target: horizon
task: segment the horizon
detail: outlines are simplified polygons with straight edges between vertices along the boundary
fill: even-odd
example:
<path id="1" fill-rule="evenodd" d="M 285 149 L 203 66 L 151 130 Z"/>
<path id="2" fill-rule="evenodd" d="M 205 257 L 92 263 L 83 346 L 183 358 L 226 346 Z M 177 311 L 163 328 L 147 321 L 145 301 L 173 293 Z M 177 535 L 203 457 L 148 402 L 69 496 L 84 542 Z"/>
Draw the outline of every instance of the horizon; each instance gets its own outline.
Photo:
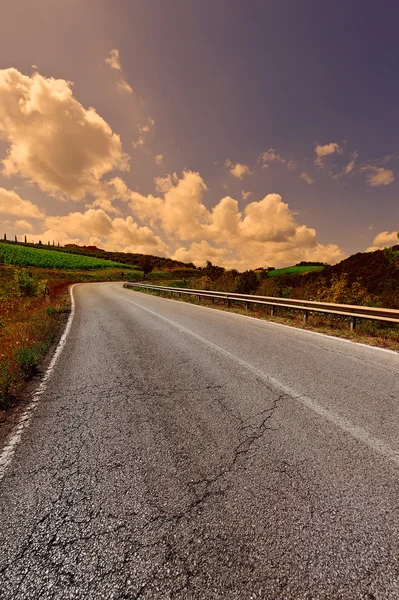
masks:
<path id="1" fill-rule="evenodd" d="M 353 254 L 396 244 L 399 218 L 397 168 L 399 158 L 397 108 L 399 85 L 395 76 L 398 44 L 395 28 L 399 7 L 389 0 L 377 15 L 372 1 L 353 1 L 342 16 L 339 6 L 326 3 L 254 0 L 250 9 L 237 0 L 164 3 L 160 0 L 118 0 L 111 5 L 103 0 L 42 1 L 38 7 L 24 0 L 18 0 L 3 9 L 0 30 L 0 225 L 9 238 L 27 236 L 30 241 L 55 240 L 63 244 L 93 245 L 112 251 L 151 254 L 203 266 L 207 260 L 229 269 L 254 269 L 260 265 L 282 267 L 305 261 L 336 263 Z"/>

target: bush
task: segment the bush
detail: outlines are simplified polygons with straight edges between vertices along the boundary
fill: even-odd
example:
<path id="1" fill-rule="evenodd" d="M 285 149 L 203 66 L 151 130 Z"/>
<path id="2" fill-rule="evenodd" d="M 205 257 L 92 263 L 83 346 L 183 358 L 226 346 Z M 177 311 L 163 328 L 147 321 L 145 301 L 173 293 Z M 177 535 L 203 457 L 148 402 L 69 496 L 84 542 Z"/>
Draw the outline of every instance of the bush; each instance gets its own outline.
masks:
<path id="1" fill-rule="evenodd" d="M 54 307 L 50 306 L 46 308 L 46 313 L 48 317 L 53 318 L 55 319 L 58 315 L 58 311 Z"/>
<path id="2" fill-rule="evenodd" d="M 27 269 L 23 269 L 15 272 L 14 276 L 18 291 L 20 295 L 25 296 L 35 296 L 37 289 L 37 284 L 35 280 Z"/>
<path id="3" fill-rule="evenodd" d="M 28 346 L 21 346 L 16 352 L 14 357 L 16 362 L 19 367 L 24 379 L 27 379 L 37 371 L 38 361 L 38 353 L 34 350 Z"/>
<path id="4" fill-rule="evenodd" d="M 8 361 L 6 362 L 0 363 L 0 409 L 5 410 L 9 405 L 11 394 L 11 390 L 13 385 L 14 379 L 10 369 Z"/>

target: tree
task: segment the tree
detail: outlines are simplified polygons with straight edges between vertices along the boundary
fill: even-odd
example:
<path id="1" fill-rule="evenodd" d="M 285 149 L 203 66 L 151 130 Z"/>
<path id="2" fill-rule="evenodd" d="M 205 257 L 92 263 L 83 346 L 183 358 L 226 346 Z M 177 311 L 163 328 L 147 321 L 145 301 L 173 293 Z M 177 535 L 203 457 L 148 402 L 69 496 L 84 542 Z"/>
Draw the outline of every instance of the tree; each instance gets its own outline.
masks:
<path id="1" fill-rule="evenodd" d="M 258 280 L 256 274 L 252 269 L 241 274 L 238 279 L 237 290 L 238 293 L 247 294 L 251 294 L 255 292 L 258 286 Z"/>
<path id="2" fill-rule="evenodd" d="M 208 277 L 213 281 L 217 280 L 218 278 L 222 276 L 225 270 L 223 267 L 218 267 L 220 266 L 213 265 L 211 261 L 207 260 L 206 262 L 206 266 L 203 270 L 204 274 Z"/>
<path id="3" fill-rule="evenodd" d="M 143 271 L 144 277 L 153 271 L 153 263 L 151 258 L 147 255 L 143 255 L 138 264 L 139 268 Z"/>

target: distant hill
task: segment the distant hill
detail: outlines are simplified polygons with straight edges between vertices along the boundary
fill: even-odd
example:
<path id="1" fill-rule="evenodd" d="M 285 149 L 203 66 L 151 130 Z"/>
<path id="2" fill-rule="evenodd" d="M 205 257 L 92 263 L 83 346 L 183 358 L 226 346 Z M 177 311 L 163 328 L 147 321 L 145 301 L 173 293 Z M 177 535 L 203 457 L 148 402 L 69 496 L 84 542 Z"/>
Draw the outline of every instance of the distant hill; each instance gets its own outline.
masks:
<path id="1" fill-rule="evenodd" d="M 284 274 L 274 277 L 276 292 L 298 298 L 365 304 L 380 305 L 389 308 L 399 308 L 399 244 L 390 248 L 369 252 L 355 254 L 333 266 L 326 266 L 320 271 L 313 271 L 304 275 Z"/>
<path id="2" fill-rule="evenodd" d="M 186 263 L 168 258 L 151 255 L 146 255 L 135 253 L 113 252 L 107 251 L 94 246 L 81 246 L 74 244 L 68 244 L 64 246 L 59 246 L 43 244 L 36 244 L 7 241 L 0 240 L 1 244 L 5 244 L 9 247 L 14 247 L 32 248 L 43 251 L 51 251 L 82 256 L 109 261 L 123 265 L 137 266 L 145 255 L 150 258 L 154 270 L 166 270 L 183 269 L 196 270 L 194 263 Z"/>

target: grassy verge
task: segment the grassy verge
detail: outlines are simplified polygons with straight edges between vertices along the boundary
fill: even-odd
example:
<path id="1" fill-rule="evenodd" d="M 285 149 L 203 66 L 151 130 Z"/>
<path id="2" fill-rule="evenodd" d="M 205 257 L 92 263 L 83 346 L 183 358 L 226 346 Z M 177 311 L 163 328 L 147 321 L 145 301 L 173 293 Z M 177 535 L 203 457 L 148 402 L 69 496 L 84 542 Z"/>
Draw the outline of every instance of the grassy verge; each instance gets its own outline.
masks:
<path id="1" fill-rule="evenodd" d="M 216 299 L 214 305 L 210 299 L 202 297 L 200 303 L 195 296 L 186 296 L 178 297 L 174 295 L 173 299 L 177 301 L 204 305 L 219 310 L 237 313 L 272 322 L 343 338 L 373 346 L 390 349 L 399 352 L 399 327 L 394 324 L 387 324 L 369 320 L 358 320 L 355 332 L 349 330 L 349 319 L 334 315 L 324 315 L 317 313 L 309 313 L 308 320 L 304 323 L 302 311 L 278 308 L 276 316 L 270 316 L 270 308 L 259 305 L 252 305 L 247 311 L 241 303 L 232 303 L 231 307 L 226 306 L 225 301 Z M 153 291 L 143 289 L 139 292 L 160 296 L 170 297 L 168 293 Z"/>
<path id="2" fill-rule="evenodd" d="M 89 281 L 87 282 L 120 280 L 124 278 L 135 279 L 142 277 L 142 272 L 128 271 L 124 268 L 105 268 L 86 270 L 27 268 L 1 265 L 0 270 L 0 410 L 6 410 L 15 403 L 23 388 L 25 382 L 38 372 L 42 361 L 68 318 L 70 301 L 68 289 L 71 283 Z"/>

